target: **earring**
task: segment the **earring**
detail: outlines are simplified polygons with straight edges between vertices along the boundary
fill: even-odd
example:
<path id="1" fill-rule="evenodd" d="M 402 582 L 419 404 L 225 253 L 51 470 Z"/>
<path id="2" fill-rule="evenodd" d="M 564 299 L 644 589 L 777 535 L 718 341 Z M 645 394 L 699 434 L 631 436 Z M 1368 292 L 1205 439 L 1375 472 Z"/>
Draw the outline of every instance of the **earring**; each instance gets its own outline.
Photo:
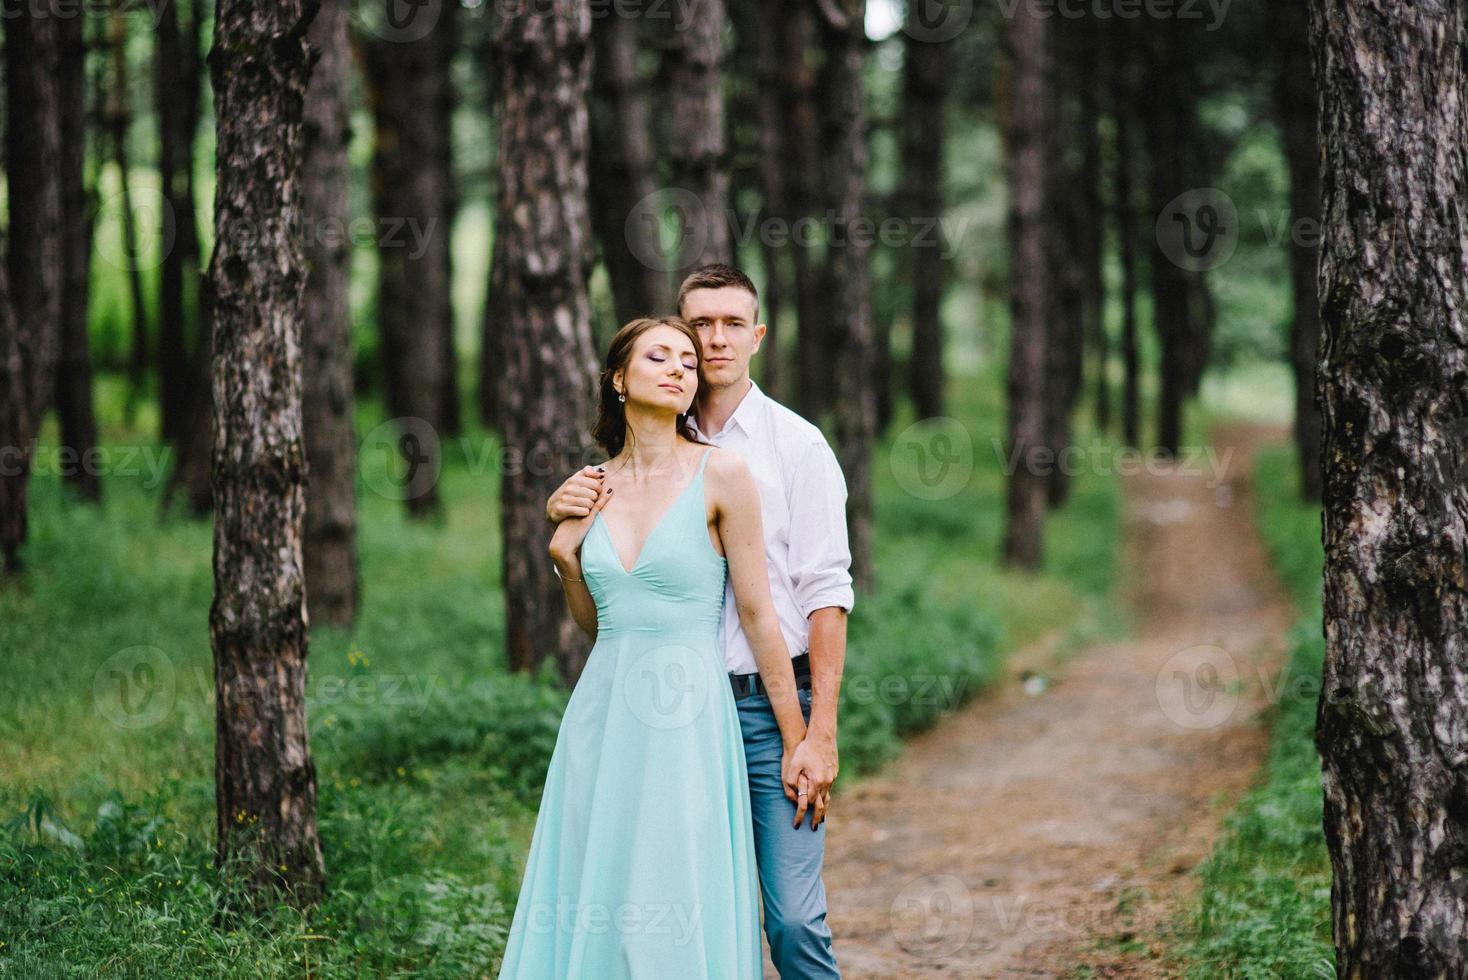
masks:
<path id="1" fill-rule="evenodd" d="M 626 397 L 624 393 L 619 393 L 619 402 L 625 403 Z"/>

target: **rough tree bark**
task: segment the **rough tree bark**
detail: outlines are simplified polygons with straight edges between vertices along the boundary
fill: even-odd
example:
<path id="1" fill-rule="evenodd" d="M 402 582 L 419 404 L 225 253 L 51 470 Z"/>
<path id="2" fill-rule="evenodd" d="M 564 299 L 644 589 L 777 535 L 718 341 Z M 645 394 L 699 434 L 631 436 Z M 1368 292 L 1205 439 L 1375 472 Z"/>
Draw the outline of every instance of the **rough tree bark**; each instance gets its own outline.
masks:
<path id="1" fill-rule="evenodd" d="M 350 0 L 323 0 L 307 37 L 319 54 L 309 81 L 304 116 L 302 177 L 308 271 L 303 302 L 303 394 L 304 442 L 308 467 L 303 555 L 309 617 L 312 622 L 346 625 L 355 619 L 360 595 L 356 538 L 354 383 L 348 291 L 351 240 L 347 232 L 350 216 L 348 199 L 350 126 L 348 21 Z"/>
<path id="2" fill-rule="evenodd" d="M 101 498 L 100 473 L 96 463 L 97 429 L 93 404 L 93 377 L 88 325 L 94 198 L 85 175 L 87 108 L 85 19 L 80 16 L 56 17 L 60 33 L 61 163 L 63 239 L 62 299 L 58 367 L 55 396 L 63 477 L 83 501 L 98 502 Z"/>
<path id="3" fill-rule="evenodd" d="M 591 107 L 592 149 L 589 165 L 592 219 L 611 284 L 619 323 L 668 310 L 672 302 L 669 269 L 650 258 L 661 254 L 659 235 L 650 206 L 658 198 L 657 150 L 653 137 L 647 93 L 636 68 L 641 34 L 639 19 L 607 12 L 593 21 L 594 69 Z"/>
<path id="4" fill-rule="evenodd" d="M 27 534 L 27 490 L 34 440 L 53 398 L 61 332 L 63 271 L 62 104 L 60 77 L 61 18 L 35 8 L 12 10 L 7 6 L 4 22 L 7 94 L 6 167 L 10 221 L 7 261 L 14 326 L 8 343 L 18 364 L 20 388 L 0 451 L 17 455 L 0 474 L 6 486 L 0 518 L 0 544 L 7 573 L 19 573 L 22 564 L 20 552 Z"/>
<path id="5" fill-rule="evenodd" d="M 309 69 L 306 0 L 219 0 L 209 64 L 216 100 L 218 179 L 215 198 L 215 244 L 206 284 L 214 327 L 213 390 L 214 596 L 208 619 L 215 666 L 216 730 L 217 864 L 236 871 L 262 905 L 280 891 L 295 905 L 315 902 L 324 890 L 325 870 L 316 824 L 316 778 L 309 747 L 304 693 L 309 635 L 301 554 L 306 468 L 301 411 L 302 365 L 300 343 L 305 262 L 300 243 L 302 119 Z"/>
<path id="6" fill-rule="evenodd" d="M 1365 0 L 1312 0 L 1313 59 L 1320 87 L 1324 231 L 1320 275 L 1322 326 L 1318 396 L 1324 422 L 1324 670 L 1316 737 L 1323 768 L 1324 826 L 1333 866 L 1332 902 L 1337 976 L 1357 980 L 1468 977 L 1468 648 L 1468 288 L 1468 62 L 1468 6 L 1451 0 L 1389 5 Z"/>
<path id="7" fill-rule="evenodd" d="M 923 4 L 913 1 L 907 10 L 910 26 L 904 41 L 903 160 L 905 218 L 911 228 L 921 227 L 923 222 L 937 220 L 943 214 L 943 162 L 945 143 L 945 95 L 949 88 L 949 42 L 931 39 L 920 28 Z M 917 419 L 937 418 L 945 413 L 943 356 L 944 344 L 941 316 L 945 266 L 941 237 L 926 245 L 911 244 L 906 250 L 910 260 L 912 342 L 908 383 Z"/>
<path id="8" fill-rule="evenodd" d="M 586 461 L 597 371 L 591 336 L 587 279 L 594 256 L 587 202 L 588 112 L 586 102 L 590 73 L 590 12 L 586 6 L 558 4 L 542 12 L 519 7 L 499 20 L 496 32 L 496 104 L 499 138 L 499 185 L 491 277 L 493 334 L 500 338 L 503 364 L 500 406 L 504 444 L 524 465 L 506 466 L 502 478 L 503 576 L 506 610 L 508 662 L 513 669 L 529 670 L 551 657 L 569 681 L 579 676 L 587 648 L 567 611 L 551 563 L 545 560 L 551 529 L 544 515 L 545 500 L 567 473 Z"/>
<path id="9" fill-rule="evenodd" d="M 450 373 L 449 322 L 452 316 L 450 247 L 451 215 L 444 213 L 452 174 L 444 169 L 449 118 L 441 109 L 450 101 L 445 89 L 450 83 L 448 60 L 454 44 L 454 4 L 443 3 L 431 30 L 413 31 L 409 37 L 377 37 L 365 45 L 368 96 L 375 125 L 372 184 L 375 213 L 379 219 L 378 315 L 387 410 L 393 418 L 404 420 L 401 444 L 410 473 L 437 473 L 440 441 L 450 431 L 444 413 L 443 388 L 456 382 Z M 441 511 L 436 479 L 409 480 L 402 490 L 409 514 L 420 519 Z"/>
<path id="10" fill-rule="evenodd" d="M 1015 462 L 1007 484 L 1007 519 L 1001 558 L 1006 565 L 1032 570 L 1040 568 L 1048 478 L 1033 456 L 1045 446 L 1045 375 L 1048 305 L 1046 210 L 1047 182 L 1046 150 L 1049 127 L 1049 92 L 1050 39 L 1047 19 L 1021 5 L 1007 24 L 1008 79 L 1001 107 L 1005 128 L 1010 202 L 1009 214 L 1011 335 L 1007 385 L 1008 431 L 1007 458 Z"/>
<path id="11" fill-rule="evenodd" d="M 1320 333 L 1318 292 L 1320 189 L 1317 90 L 1308 70 L 1310 53 L 1308 7 L 1296 2 L 1269 5 L 1277 46 L 1275 90 L 1284 150 L 1290 176 L 1290 254 L 1293 306 L 1290 339 L 1291 362 L 1295 385 L 1294 433 L 1298 452 L 1302 497 L 1310 502 L 1322 499 L 1320 414 L 1315 403 L 1315 377 Z"/>
<path id="12" fill-rule="evenodd" d="M 876 587 L 872 556 L 873 515 L 871 455 L 877 437 L 876 366 L 877 347 L 872 310 L 871 250 L 868 239 L 852 232 L 856 222 L 865 216 L 868 166 L 865 67 L 869 43 L 865 31 L 866 0 L 840 0 L 823 11 L 828 62 L 828 118 L 842 121 L 829 145 L 828 177 L 835 205 L 828 263 L 833 279 L 842 285 L 828 296 L 831 321 L 840 330 L 835 419 L 836 450 L 848 487 L 847 518 L 852 560 L 851 571 L 855 586 L 868 594 Z"/>
<path id="13" fill-rule="evenodd" d="M 682 229 L 681 262 L 674 275 L 679 280 L 699 264 L 733 261 L 734 252 L 730 221 L 730 180 L 725 152 L 725 121 L 723 85 L 725 0 L 700 0 L 696 3 L 674 5 L 673 45 L 666 55 L 669 110 L 666 116 L 669 126 L 665 141 L 674 189 L 691 193 L 690 206 L 678 208 Z"/>

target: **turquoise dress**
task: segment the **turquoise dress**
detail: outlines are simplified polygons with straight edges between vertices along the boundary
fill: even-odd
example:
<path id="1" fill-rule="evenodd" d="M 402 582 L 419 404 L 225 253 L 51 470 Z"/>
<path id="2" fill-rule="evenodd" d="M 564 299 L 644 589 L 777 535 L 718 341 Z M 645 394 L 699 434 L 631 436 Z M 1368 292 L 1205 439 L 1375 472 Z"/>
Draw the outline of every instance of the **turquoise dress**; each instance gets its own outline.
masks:
<path id="1" fill-rule="evenodd" d="M 600 512 L 582 543 L 580 566 L 598 612 L 598 637 L 561 720 L 499 978 L 521 980 L 757 980 L 762 976 L 758 890 L 747 774 L 741 730 L 720 646 L 719 632 L 727 568 L 707 535 L 704 477 L 706 450 L 693 479 L 655 526 L 630 571 L 622 565 Z"/>

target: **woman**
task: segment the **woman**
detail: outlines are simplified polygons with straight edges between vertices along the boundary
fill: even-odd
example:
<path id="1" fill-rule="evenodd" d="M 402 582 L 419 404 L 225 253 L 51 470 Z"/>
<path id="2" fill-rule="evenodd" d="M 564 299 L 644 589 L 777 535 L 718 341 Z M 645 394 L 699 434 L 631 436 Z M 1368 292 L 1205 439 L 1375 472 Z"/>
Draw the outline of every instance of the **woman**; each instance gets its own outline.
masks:
<path id="1" fill-rule="evenodd" d="M 584 514 L 561 522 L 549 544 L 573 618 L 596 641 L 561 721 L 501 971 L 502 978 L 595 978 L 755 980 L 761 976 L 758 894 L 746 769 L 739 723 L 718 639 L 726 576 L 732 581 L 742 626 L 754 644 L 761 677 L 769 685 L 784 746 L 786 793 L 796 799 L 788 758 L 806 729 L 792 669 L 770 597 L 757 486 L 745 463 L 735 455 L 693 440 L 686 420 L 703 375 L 698 334 L 678 317 L 633 320 L 614 336 L 600 380 L 600 410 L 593 435 L 608 454 L 602 492 Z"/>

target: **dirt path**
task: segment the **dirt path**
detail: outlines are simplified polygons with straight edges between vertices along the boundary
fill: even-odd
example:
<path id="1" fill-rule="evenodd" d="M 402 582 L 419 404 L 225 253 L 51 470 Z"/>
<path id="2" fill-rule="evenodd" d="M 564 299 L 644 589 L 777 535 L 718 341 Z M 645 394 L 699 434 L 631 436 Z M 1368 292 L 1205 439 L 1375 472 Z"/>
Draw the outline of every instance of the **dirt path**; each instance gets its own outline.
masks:
<path id="1" fill-rule="evenodd" d="M 1219 486 L 1206 467 L 1127 477 L 1122 592 L 1136 612 L 1138 635 L 1124 642 L 1085 648 L 1053 668 L 1033 653 L 1017 656 L 1009 671 L 1038 667 L 1048 674 L 1048 686 L 1037 694 L 1010 682 L 917 740 L 887 772 L 837 797 L 830 822 L 826 876 L 838 956 L 848 978 L 1152 977 L 1165 975 L 1157 960 L 1158 932 L 1192 882 L 1187 872 L 1209 852 L 1223 817 L 1256 773 L 1268 740 L 1260 717 L 1283 654 L 1282 638 L 1292 618 L 1254 530 L 1247 483 L 1255 444 L 1286 438 L 1284 430 L 1233 423 L 1214 433 L 1219 459 L 1229 459 Z"/>

